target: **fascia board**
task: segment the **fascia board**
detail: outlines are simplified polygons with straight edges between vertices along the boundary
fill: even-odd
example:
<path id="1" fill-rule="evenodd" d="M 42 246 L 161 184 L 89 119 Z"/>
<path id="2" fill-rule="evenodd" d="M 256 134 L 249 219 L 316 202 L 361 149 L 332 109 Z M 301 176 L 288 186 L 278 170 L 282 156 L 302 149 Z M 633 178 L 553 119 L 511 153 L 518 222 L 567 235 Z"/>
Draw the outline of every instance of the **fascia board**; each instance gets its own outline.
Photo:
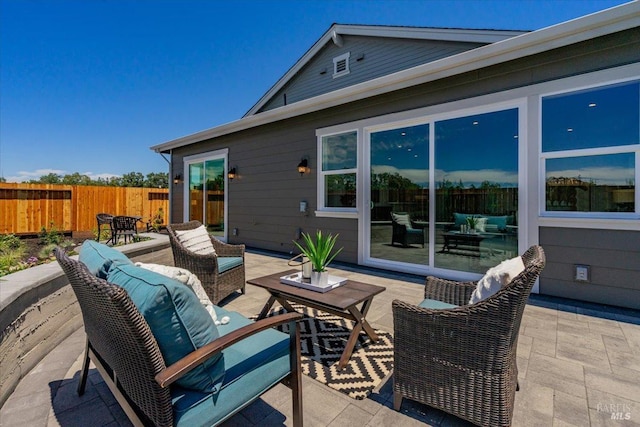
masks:
<path id="1" fill-rule="evenodd" d="M 336 25 L 336 30 L 339 34 L 391 38 L 403 38 L 429 40 L 450 41 L 480 43 L 493 43 L 523 34 L 529 33 L 526 31 L 504 30 L 451 29 L 445 28 L 395 27 Z"/>
<path id="2" fill-rule="evenodd" d="M 328 108 L 409 87 L 531 55 L 597 37 L 640 26 L 640 1 L 629 3 L 539 30 L 465 52 L 436 61 L 314 97 L 213 128 L 151 147 L 155 152 L 163 152 L 189 144 L 265 124 Z"/>

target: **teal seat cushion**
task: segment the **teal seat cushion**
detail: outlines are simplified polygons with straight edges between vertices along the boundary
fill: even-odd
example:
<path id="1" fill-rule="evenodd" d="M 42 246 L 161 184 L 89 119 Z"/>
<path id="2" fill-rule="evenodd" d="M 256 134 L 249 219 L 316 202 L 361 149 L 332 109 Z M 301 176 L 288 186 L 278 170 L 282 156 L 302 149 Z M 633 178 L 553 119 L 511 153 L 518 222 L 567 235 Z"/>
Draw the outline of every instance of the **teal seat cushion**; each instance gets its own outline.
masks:
<path id="1" fill-rule="evenodd" d="M 218 267 L 220 273 L 227 271 L 243 264 L 243 257 L 217 257 Z"/>
<path id="2" fill-rule="evenodd" d="M 437 300 L 430 299 L 426 298 L 422 302 L 418 304 L 419 307 L 431 309 L 446 309 L 458 307 L 457 305 L 451 304 Z"/>
<path id="3" fill-rule="evenodd" d="M 121 264 L 112 264 L 108 272 L 107 280 L 124 288 L 147 322 L 158 343 L 160 350 L 167 365 L 173 364 L 188 354 L 218 338 L 219 334 L 214 322 L 191 288 L 175 280 L 151 271 L 133 265 Z M 203 392 L 218 392 L 224 376 L 224 358 L 222 354 L 211 358 L 178 380 L 177 384 L 183 387 Z"/>
<path id="4" fill-rule="evenodd" d="M 121 252 L 104 244 L 102 244 L 92 240 L 86 240 L 80 248 L 79 257 L 79 261 L 86 265 L 92 274 L 102 279 L 106 279 L 109 269 L 113 263 L 119 263 L 127 265 L 133 265 L 133 262 L 129 260 L 127 256 Z"/>
<path id="5" fill-rule="evenodd" d="M 269 329 L 252 336 L 224 350 L 224 358 L 225 376 L 221 389 L 216 395 L 196 392 L 179 387 L 172 387 L 171 392 L 175 425 L 189 427 L 196 425 L 214 425 L 226 419 L 247 405 L 289 374 L 290 370 L 289 351 L 289 335 L 273 329 Z M 223 335 L 253 322 L 234 312 L 215 309 L 218 316 L 228 315 L 230 319 L 229 323 L 218 328 Z"/>

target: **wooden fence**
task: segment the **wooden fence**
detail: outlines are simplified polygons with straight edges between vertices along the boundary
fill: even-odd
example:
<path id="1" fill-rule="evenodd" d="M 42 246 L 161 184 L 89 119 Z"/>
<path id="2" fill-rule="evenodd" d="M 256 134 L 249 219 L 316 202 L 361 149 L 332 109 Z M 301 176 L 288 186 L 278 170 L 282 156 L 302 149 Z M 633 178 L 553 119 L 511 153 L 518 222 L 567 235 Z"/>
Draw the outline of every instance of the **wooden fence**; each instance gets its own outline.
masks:
<path id="1" fill-rule="evenodd" d="M 167 224 L 169 205 L 168 189 L 68 185 L 44 184 L 0 183 L 0 234 L 32 234 L 40 232 L 43 227 L 49 228 L 52 224 L 60 231 L 87 233 L 97 229 L 96 214 L 104 212 L 114 215 L 140 216 L 145 224 L 162 207 L 164 218 L 164 224 Z"/>

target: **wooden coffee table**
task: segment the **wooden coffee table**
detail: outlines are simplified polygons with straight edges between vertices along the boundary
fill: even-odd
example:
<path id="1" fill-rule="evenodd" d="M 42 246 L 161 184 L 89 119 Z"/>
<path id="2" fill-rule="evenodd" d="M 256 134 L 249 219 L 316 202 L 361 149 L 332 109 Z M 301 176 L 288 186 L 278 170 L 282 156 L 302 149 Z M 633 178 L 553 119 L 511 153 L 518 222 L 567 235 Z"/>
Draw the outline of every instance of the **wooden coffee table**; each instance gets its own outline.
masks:
<path id="1" fill-rule="evenodd" d="M 291 270 L 254 279 L 248 280 L 247 283 L 266 289 L 270 293 L 270 297 L 259 314 L 258 319 L 265 318 L 276 301 L 289 312 L 295 311 L 290 302 L 296 303 L 336 315 L 355 322 L 347 343 L 338 364 L 338 369 L 343 369 L 347 364 L 355 346 L 360 332 L 364 331 L 372 341 L 377 341 L 378 337 L 374 330 L 365 318 L 374 296 L 387 289 L 380 286 L 349 280 L 343 285 L 324 293 L 316 292 L 286 284 L 280 283 L 280 277 L 294 273 L 298 270 Z M 357 304 L 362 304 L 359 309 Z"/>

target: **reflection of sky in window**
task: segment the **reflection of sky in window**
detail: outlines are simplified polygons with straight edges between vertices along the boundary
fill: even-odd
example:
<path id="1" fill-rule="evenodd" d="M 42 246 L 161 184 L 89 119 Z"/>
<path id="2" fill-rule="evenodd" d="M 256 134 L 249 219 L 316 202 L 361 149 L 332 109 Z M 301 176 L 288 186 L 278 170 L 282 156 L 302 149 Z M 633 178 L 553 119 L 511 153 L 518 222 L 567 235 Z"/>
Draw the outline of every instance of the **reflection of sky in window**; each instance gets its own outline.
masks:
<path id="1" fill-rule="evenodd" d="M 198 163 L 200 164 L 195 164 L 189 165 L 189 179 L 190 185 L 192 189 L 202 185 L 203 173 L 203 163 Z"/>
<path id="2" fill-rule="evenodd" d="M 428 188 L 428 152 L 429 124 L 371 133 L 371 166 L 373 174 L 379 174 L 388 173 L 392 175 L 397 173 L 403 177 L 424 188 Z"/>
<path id="3" fill-rule="evenodd" d="M 588 90 L 566 95 L 559 95 L 544 98 L 542 104 L 542 146 L 543 152 L 636 144 L 640 143 L 640 86 L 639 82 L 634 82 L 592 90 Z"/>
<path id="4" fill-rule="evenodd" d="M 224 160 L 220 160 L 208 161 L 206 163 L 206 172 L 208 180 L 214 179 L 223 175 L 224 171 Z"/>
<path id="5" fill-rule="evenodd" d="M 635 163 L 635 154 L 631 153 L 623 153 L 619 154 L 549 159 L 546 160 L 546 178 L 577 178 L 585 182 L 590 182 L 599 185 L 631 185 L 634 183 Z"/>
<path id="6" fill-rule="evenodd" d="M 357 132 L 352 132 L 343 134 L 323 137 L 322 162 L 322 167 L 323 171 L 357 168 Z"/>
<path id="7" fill-rule="evenodd" d="M 518 181 L 518 109 L 512 109 L 501 111 L 476 115 L 436 122 L 435 126 L 436 143 L 435 147 L 436 179 L 437 183 L 444 180 L 457 184 L 461 181 L 467 187 L 471 185 L 479 186 L 483 181 L 499 184 L 504 187 L 516 186 Z"/>

